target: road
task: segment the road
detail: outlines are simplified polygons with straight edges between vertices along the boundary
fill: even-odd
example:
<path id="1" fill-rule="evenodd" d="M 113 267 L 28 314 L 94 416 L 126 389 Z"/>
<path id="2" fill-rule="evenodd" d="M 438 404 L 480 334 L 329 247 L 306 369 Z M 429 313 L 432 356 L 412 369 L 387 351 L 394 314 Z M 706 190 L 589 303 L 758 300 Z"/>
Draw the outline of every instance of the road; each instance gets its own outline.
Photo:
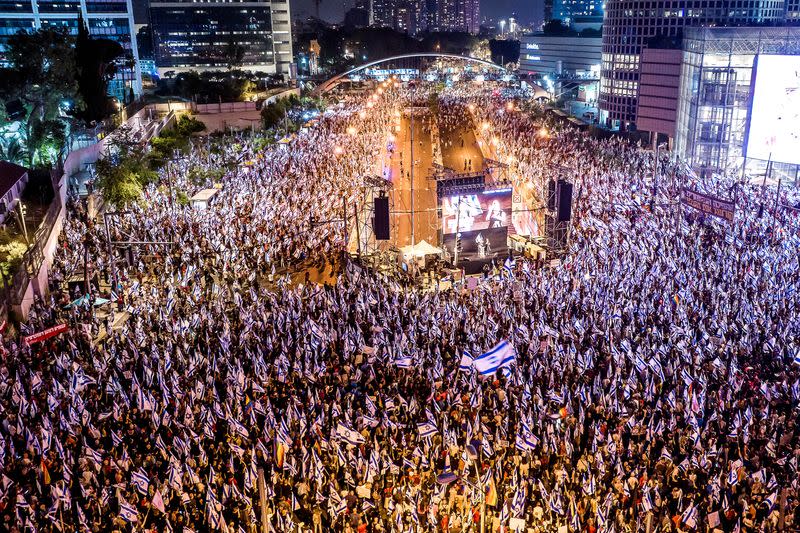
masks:
<path id="1" fill-rule="evenodd" d="M 391 159 L 392 202 L 393 206 L 391 216 L 391 243 L 399 248 L 409 245 L 412 240 L 412 199 L 411 174 L 413 174 L 413 226 L 415 243 L 425 240 L 436 247 L 438 224 L 435 182 L 427 177 L 432 173 L 433 151 L 429 124 L 431 119 L 427 112 L 414 112 L 413 119 L 407 110 L 400 118 L 400 131 L 396 133 L 395 149 Z M 412 135 L 414 144 L 413 149 L 413 173 L 412 170 Z"/>
<path id="2" fill-rule="evenodd" d="M 449 120 L 441 119 L 438 122 L 443 165 L 459 173 L 468 172 L 478 172 L 484 169 L 484 159 L 477 142 L 472 122 L 465 108 L 463 116 L 459 117 L 454 121 L 452 115 Z"/>

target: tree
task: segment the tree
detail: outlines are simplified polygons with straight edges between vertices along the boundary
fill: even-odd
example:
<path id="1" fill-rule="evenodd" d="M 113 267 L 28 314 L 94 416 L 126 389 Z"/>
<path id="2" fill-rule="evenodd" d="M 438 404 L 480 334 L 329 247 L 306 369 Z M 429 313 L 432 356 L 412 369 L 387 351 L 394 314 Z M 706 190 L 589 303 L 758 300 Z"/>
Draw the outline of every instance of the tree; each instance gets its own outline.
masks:
<path id="1" fill-rule="evenodd" d="M 81 118 L 87 123 L 100 121 L 107 117 L 111 110 L 108 95 L 108 83 L 115 75 L 117 68 L 114 62 L 124 54 L 124 50 L 119 43 L 106 39 L 92 39 L 83 19 L 79 17 L 78 35 L 76 39 L 75 55 L 76 59 L 78 91 L 85 105 L 84 109 L 80 113 Z"/>
<path id="2" fill-rule="evenodd" d="M 545 23 L 543 27 L 543 33 L 546 35 L 557 35 L 561 36 L 572 35 L 578 34 L 560 20 L 554 19 Z"/>
<path id="3" fill-rule="evenodd" d="M 283 106 L 280 102 L 273 102 L 263 107 L 261 113 L 262 120 L 264 124 L 265 129 L 270 129 L 276 127 L 284 118 L 286 114 L 285 108 Z"/>
<path id="4" fill-rule="evenodd" d="M 83 104 L 78 93 L 75 78 L 75 60 L 74 39 L 61 29 L 44 28 L 31 32 L 21 31 L 10 37 L 6 46 L 6 60 L 10 67 L 4 70 L 0 76 L 0 97 L 8 100 L 17 99 L 23 103 L 24 111 L 21 118 L 28 149 L 28 165 L 44 160 L 37 150 L 62 136 L 65 131 L 64 119 L 61 115 L 61 106 L 68 101 L 73 109 L 81 109 Z"/>
<path id="5" fill-rule="evenodd" d="M 9 135 L 0 137 L 0 160 L 2 160 L 21 165 L 25 165 L 28 160 L 27 148 L 22 138 L 15 135 Z"/>
<path id="6" fill-rule="evenodd" d="M 227 66 L 230 71 L 240 67 L 243 63 L 245 48 L 240 44 L 234 41 L 233 37 L 231 37 L 226 47 L 226 52 Z"/>
<path id="7" fill-rule="evenodd" d="M 136 175 L 128 166 L 131 159 L 127 158 L 117 163 L 110 157 L 105 157 L 96 163 L 97 184 L 101 190 L 104 200 L 115 207 L 124 207 L 138 201 L 142 192 L 142 187 Z"/>

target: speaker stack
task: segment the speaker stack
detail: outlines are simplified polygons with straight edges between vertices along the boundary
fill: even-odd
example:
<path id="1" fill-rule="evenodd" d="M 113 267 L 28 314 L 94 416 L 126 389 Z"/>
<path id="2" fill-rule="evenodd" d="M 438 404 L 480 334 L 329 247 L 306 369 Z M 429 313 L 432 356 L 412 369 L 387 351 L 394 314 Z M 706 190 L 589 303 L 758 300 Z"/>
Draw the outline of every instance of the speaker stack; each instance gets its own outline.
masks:
<path id="1" fill-rule="evenodd" d="M 384 196 L 374 198 L 374 206 L 373 229 L 375 235 L 375 239 L 385 241 L 390 239 L 389 206 L 389 198 Z"/>
<path id="2" fill-rule="evenodd" d="M 558 184 L 557 219 L 558 222 L 565 222 L 571 220 L 571 209 L 573 186 L 572 184 L 564 180 L 559 180 Z"/>

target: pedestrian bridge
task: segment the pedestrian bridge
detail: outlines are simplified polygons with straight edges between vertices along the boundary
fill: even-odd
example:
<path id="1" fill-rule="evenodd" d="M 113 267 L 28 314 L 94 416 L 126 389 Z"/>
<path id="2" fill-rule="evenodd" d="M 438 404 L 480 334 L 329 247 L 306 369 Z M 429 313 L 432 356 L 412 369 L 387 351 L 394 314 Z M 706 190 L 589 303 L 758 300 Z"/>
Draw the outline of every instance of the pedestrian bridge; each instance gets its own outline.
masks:
<path id="1" fill-rule="evenodd" d="M 472 57 L 455 54 L 445 53 L 414 53 L 387 57 L 382 59 L 371 61 L 342 73 L 337 75 L 318 85 L 314 92 L 319 95 L 323 94 L 333 89 L 340 83 L 349 77 L 381 64 L 393 64 L 402 65 L 402 68 L 419 68 L 421 62 L 427 58 L 440 59 L 449 59 L 458 60 L 483 66 L 487 68 L 503 72 L 510 72 L 503 67 L 492 62 Z"/>

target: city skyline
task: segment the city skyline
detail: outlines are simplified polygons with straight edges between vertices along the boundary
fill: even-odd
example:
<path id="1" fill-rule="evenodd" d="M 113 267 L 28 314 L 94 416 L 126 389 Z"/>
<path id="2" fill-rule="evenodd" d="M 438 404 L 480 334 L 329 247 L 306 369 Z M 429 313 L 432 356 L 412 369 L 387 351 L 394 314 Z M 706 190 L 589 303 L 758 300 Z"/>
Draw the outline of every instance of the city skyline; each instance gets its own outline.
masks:
<path id="1" fill-rule="evenodd" d="M 540 16 L 543 6 L 543 0 L 533 0 L 529 2 L 522 0 L 480 0 L 481 17 L 498 19 L 510 17 L 516 14 L 521 21 L 533 20 Z M 337 1 L 327 0 L 322 0 L 319 7 L 320 11 L 320 18 L 330 22 L 340 22 L 344 17 L 344 13 L 356 3 L 352 0 Z M 291 0 L 292 10 L 295 16 L 314 15 L 316 10 L 314 0 Z"/>

